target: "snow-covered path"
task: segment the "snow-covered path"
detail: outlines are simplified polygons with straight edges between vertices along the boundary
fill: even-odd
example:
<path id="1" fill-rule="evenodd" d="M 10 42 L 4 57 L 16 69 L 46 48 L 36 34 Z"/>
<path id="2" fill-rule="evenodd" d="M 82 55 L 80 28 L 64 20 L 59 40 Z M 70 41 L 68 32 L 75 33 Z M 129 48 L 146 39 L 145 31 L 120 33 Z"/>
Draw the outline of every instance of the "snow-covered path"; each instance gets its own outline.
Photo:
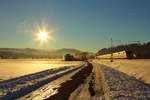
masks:
<path id="1" fill-rule="evenodd" d="M 103 80 L 106 84 L 103 83 L 104 91 L 106 95 L 107 92 L 107 97 L 109 94 L 110 100 L 150 100 L 150 85 L 144 83 L 124 73 L 118 71 L 110 67 L 103 65 L 97 64 L 97 66 L 99 66 L 101 68 L 102 74 L 104 78 L 104 80 Z"/>
<path id="2" fill-rule="evenodd" d="M 150 59 L 134 59 L 130 60 L 126 59 L 114 59 L 113 63 L 112 61 L 111 63 L 109 59 L 108 60 L 104 59 L 106 60 L 100 59 L 101 60 L 96 59 L 98 60 L 93 60 L 93 62 L 108 66 L 114 69 L 127 74 L 128 75 L 134 77 L 138 80 L 143 81 L 145 83 L 150 84 L 150 76 L 149 78 L 150 74 Z"/>

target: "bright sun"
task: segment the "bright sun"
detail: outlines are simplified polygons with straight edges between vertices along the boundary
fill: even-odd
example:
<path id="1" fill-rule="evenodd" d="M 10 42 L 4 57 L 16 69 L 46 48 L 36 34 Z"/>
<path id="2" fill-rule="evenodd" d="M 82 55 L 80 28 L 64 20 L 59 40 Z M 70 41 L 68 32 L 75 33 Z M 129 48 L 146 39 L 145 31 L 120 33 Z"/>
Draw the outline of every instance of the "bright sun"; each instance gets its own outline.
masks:
<path id="1" fill-rule="evenodd" d="M 43 41 L 48 39 L 48 34 L 45 32 L 41 32 L 39 33 L 38 34 L 38 38 Z"/>
<path id="2" fill-rule="evenodd" d="M 46 30 L 45 28 L 41 29 L 39 27 L 38 31 L 33 33 L 35 37 L 35 41 L 39 42 L 41 46 L 42 45 L 45 45 L 51 41 L 49 40 L 53 40 L 52 33 L 55 31 L 51 30 Z"/>

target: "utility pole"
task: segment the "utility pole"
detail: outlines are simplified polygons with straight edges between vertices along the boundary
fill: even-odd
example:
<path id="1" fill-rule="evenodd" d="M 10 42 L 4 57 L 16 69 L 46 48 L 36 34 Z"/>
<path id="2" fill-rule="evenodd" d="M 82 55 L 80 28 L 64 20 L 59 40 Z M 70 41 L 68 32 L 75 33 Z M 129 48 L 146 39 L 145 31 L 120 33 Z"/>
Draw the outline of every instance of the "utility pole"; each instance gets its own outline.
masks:
<path id="1" fill-rule="evenodd" d="M 112 49 L 113 45 L 113 41 L 111 37 L 111 55 L 110 62 L 113 62 L 113 47 Z"/>
<path id="2" fill-rule="evenodd" d="M 122 40 L 113 40 L 112 37 L 110 43 L 111 41 L 111 53 L 110 62 L 113 62 L 114 61 L 113 56 L 113 42 L 115 41 L 119 41 L 120 42 Z"/>

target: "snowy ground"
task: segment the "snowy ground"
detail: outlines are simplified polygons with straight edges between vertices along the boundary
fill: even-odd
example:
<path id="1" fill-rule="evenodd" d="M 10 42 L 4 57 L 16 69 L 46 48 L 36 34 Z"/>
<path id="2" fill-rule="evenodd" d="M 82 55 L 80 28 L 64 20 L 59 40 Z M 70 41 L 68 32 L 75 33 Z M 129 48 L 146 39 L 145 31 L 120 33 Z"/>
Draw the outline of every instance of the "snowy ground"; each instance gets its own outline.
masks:
<path id="1" fill-rule="evenodd" d="M 61 88 L 60 84 L 63 84 L 61 83 L 68 81 L 66 80 L 70 80 L 70 77 L 77 73 L 80 69 L 81 70 L 80 68 L 70 73 L 60 77 L 58 79 L 54 80 L 53 81 L 48 83 L 49 84 L 46 84 L 43 86 L 28 94 L 18 99 L 19 100 L 42 100 L 47 98 L 59 92 L 57 90 L 60 86 Z"/>
<path id="2" fill-rule="evenodd" d="M 11 100 L 16 99 L 22 97 L 27 94 L 38 89 L 39 88 L 44 86 L 51 82 L 56 80 L 59 79 L 64 76 L 67 77 L 66 75 L 67 75 L 70 73 L 72 73 L 81 69 L 84 64 L 83 62 L 70 62 L 58 61 L 40 60 L 1 60 L 0 63 L 1 69 L 1 74 L 0 74 L 2 79 L 0 83 L 0 99 L 2 99 L 6 100 L 11 99 Z M 52 85 L 50 85 L 44 89 L 44 91 L 42 92 L 43 96 L 44 94 L 45 89 L 49 91 L 50 90 L 53 88 L 54 88 L 58 87 L 61 82 L 60 81 L 51 88 L 48 88 Z M 3 71 L 7 72 L 5 70 L 10 71 L 6 73 L 2 72 Z M 66 78 L 62 80 L 64 81 L 68 78 Z M 11 76 L 13 78 L 11 78 L 7 76 Z M 49 96 L 50 94 L 46 95 Z M 19 74 L 17 73 L 18 71 L 19 73 Z M 2 77 L 5 76 L 4 78 Z M 39 92 L 40 93 L 41 95 L 41 92 Z M 9 75 L 6 75 L 7 74 Z"/>
<path id="3" fill-rule="evenodd" d="M 129 76 L 126 74 L 118 71 L 109 67 L 102 65 L 100 65 L 105 79 L 103 80 L 108 84 L 104 86 L 104 87 L 108 89 L 108 90 L 103 93 L 108 93 L 109 98 L 111 98 L 108 100 L 150 100 L 150 86 L 141 82 L 133 77 Z"/>
<path id="4" fill-rule="evenodd" d="M 150 60 L 114 60 L 114 62 L 110 62 L 110 60 L 94 60 L 94 62 L 105 65 L 109 67 L 113 68 L 121 72 L 123 72 L 130 76 L 132 76 L 139 80 L 144 82 L 145 83 L 150 84 L 150 76 L 149 78 L 150 74 Z"/>
<path id="5" fill-rule="evenodd" d="M 6 80 L 17 77 L 25 75 L 34 73 L 49 69 L 62 67 L 64 66 L 68 66 L 82 64 L 82 62 L 67 62 L 59 60 L 51 59 L 53 60 L 43 59 L 20 59 L 16 60 L 12 59 L 1 59 L 0 62 L 0 81 Z"/>
<path id="6" fill-rule="evenodd" d="M 150 60 L 116 60 L 113 62 L 106 60 L 94 60 L 91 62 L 92 64 L 85 62 L 68 62 L 52 60 L 1 60 L 1 65 L 10 65 L 8 64 L 15 66 L 12 68 L 18 68 L 15 73 L 19 70 L 19 65 L 24 65 L 22 72 L 26 69 L 25 73 L 18 74 L 17 73 L 18 77 L 11 73 L 11 70 L 9 75 L 12 74 L 13 78 L 4 78 L 0 83 L 0 99 L 9 100 L 17 99 L 20 100 L 41 100 L 45 99 L 50 100 L 55 100 L 51 98 L 57 98 L 64 100 L 65 94 L 69 95 L 69 100 L 150 100 L 150 90 L 149 77 L 150 69 L 149 71 L 150 65 Z M 87 72 L 91 69 L 86 69 L 87 67 L 92 66 L 93 70 L 87 76 Z M 81 84 L 79 84 L 76 88 L 76 84 L 81 80 Z M 31 68 L 36 70 L 27 71 Z M 36 63 L 41 63 L 38 67 Z M 6 66 L 8 67 L 7 70 L 11 67 Z M 18 66 L 16 67 L 17 64 L 19 64 Z"/>
<path id="7" fill-rule="evenodd" d="M 110 60 L 93 60 L 94 66 L 100 67 L 100 68 L 102 79 L 101 86 L 102 84 L 104 95 L 100 97 L 105 98 L 105 100 L 150 100 L 150 82 L 149 84 L 150 78 L 149 79 L 150 71 L 150 60 L 114 60 L 114 62 L 110 62 Z"/>
<path id="8" fill-rule="evenodd" d="M 111 68 L 111 66 L 107 66 L 99 63 L 101 62 L 97 61 L 98 63 L 92 63 L 94 68 L 93 72 L 85 82 L 84 84 L 83 84 L 72 93 L 71 96 L 72 96 L 70 100 L 150 100 L 150 85 L 146 84 L 145 83 L 140 81 L 133 77 L 128 75 L 127 74 L 114 69 L 115 68 Z M 92 85 L 93 89 L 91 92 L 90 86 L 90 82 L 94 83 Z M 92 75 L 93 73 L 93 77 Z"/>

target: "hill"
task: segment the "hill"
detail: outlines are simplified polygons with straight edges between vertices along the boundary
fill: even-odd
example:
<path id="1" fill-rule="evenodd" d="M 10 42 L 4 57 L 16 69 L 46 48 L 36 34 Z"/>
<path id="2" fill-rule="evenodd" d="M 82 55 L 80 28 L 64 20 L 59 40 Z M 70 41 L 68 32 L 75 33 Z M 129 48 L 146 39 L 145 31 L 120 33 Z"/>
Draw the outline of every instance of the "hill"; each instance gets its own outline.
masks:
<path id="1" fill-rule="evenodd" d="M 37 49 L 27 48 L 23 49 L 9 48 L 0 48 L 0 58 L 5 58 L 3 59 L 12 58 L 14 59 L 17 58 L 15 59 L 20 58 L 54 58 L 61 57 L 66 54 L 72 54 L 81 53 L 82 51 L 75 49 L 65 49 L 67 48 L 63 49 L 47 50 Z"/>

